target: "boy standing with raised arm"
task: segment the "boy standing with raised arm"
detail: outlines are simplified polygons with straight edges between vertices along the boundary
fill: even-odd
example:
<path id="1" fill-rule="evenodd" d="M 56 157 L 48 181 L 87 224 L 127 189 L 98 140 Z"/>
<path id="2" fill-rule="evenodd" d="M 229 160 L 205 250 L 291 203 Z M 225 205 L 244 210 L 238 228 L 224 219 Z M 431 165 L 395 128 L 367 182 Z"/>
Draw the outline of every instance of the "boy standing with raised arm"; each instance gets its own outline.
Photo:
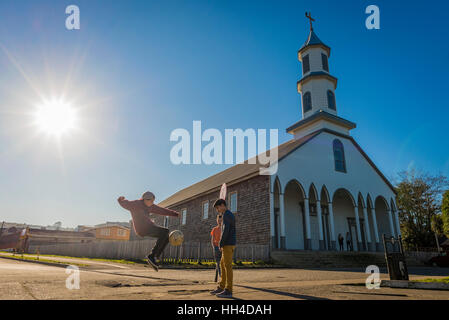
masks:
<path id="1" fill-rule="evenodd" d="M 221 281 L 217 289 L 210 293 L 221 298 L 232 298 L 233 282 L 233 269 L 232 271 L 233 254 L 235 249 L 236 241 L 235 216 L 231 211 L 227 209 L 226 201 L 222 199 L 219 199 L 214 202 L 214 207 L 218 214 L 223 216 L 221 240 L 219 244 L 222 255 L 220 263 L 221 267 Z"/>

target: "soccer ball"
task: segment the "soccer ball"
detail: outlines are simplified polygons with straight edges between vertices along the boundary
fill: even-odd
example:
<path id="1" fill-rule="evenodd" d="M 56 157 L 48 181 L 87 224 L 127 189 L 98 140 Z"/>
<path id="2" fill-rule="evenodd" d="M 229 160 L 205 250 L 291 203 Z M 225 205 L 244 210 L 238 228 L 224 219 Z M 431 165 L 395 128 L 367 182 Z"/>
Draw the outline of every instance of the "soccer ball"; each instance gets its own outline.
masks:
<path id="1" fill-rule="evenodd" d="M 178 246 L 182 244 L 184 240 L 184 236 L 182 232 L 179 230 L 173 230 L 169 235 L 169 241 L 172 246 Z"/>

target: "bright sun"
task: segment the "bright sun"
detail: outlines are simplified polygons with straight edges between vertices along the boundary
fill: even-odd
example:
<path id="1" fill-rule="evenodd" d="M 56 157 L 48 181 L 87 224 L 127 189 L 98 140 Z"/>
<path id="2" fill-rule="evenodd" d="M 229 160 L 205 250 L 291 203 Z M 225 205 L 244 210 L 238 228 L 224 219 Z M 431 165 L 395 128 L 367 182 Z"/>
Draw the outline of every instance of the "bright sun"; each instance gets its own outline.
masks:
<path id="1" fill-rule="evenodd" d="M 47 101 L 37 107 L 37 110 L 35 114 L 35 122 L 39 129 L 47 134 L 59 137 L 64 134 L 67 133 L 76 127 L 77 119 L 77 114 L 75 109 L 71 105 L 66 102 L 62 100 L 52 99 L 54 100 Z"/>

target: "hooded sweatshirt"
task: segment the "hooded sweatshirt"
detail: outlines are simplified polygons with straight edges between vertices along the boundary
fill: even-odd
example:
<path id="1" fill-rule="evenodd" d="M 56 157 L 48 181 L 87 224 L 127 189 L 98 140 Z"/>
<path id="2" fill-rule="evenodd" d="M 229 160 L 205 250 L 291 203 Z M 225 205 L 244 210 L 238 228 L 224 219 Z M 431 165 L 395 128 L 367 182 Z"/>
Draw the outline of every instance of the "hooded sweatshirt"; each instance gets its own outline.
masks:
<path id="1" fill-rule="evenodd" d="M 136 234 L 142 237 L 146 236 L 148 233 L 150 228 L 154 226 L 154 221 L 150 217 L 150 213 L 166 216 L 172 216 L 177 217 L 180 215 L 175 211 L 160 207 L 154 204 L 150 207 L 146 206 L 143 200 L 137 200 L 131 201 L 123 199 L 124 200 L 118 200 L 119 204 L 125 209 L 130 211 L 132 217 L 134 228 Z"/>

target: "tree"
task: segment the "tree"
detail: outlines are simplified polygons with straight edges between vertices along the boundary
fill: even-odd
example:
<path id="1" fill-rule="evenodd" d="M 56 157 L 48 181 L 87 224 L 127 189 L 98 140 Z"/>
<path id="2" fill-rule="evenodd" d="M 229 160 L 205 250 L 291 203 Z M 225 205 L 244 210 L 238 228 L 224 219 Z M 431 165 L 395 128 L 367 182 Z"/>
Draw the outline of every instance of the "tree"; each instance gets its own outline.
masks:
<path id="1" fill-rule="evenodd" d="M 449 237 L 449 190 L 448 190 L 444 193 L 442 203 L 442 212 L 443 228 L 444 232 L 447 237 Z"/>
<path id="2" fill-rule="evenodd" d="M 443 223 L 441 215 L 442 199 L 443 192 L 449 184 L 449 180 L 444 175 L 432 175 L 412 170 L 399 173 L 400 182 L 397 186 L 397 201 L 403 239 L 406 246 L 410 248 L 423 247 L 431 247 L 435 246 L 435 232 L 438 234 L 443 232 Z"/>

